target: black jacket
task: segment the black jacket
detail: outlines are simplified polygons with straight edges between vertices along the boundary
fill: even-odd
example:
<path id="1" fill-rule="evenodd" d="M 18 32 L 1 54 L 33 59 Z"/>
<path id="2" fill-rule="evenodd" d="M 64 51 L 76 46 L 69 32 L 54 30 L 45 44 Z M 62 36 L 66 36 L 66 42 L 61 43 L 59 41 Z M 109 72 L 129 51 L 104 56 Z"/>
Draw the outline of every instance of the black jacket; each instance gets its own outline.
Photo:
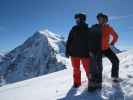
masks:
<path id="1" fill-rule="evenodd" d="M 102 35 L 101 26 L 98 24 L 96 24 L 92 26 L 90 31 L 91 31 L 89 36 L 91 39 L 89 46 L 90 44 L 90 51 L 95 52 L 101 52 L 102 48 Z"/>
<path id="2" fill-rule="evenodd" d="M 69 34 L 69 35 L 66 45 L 66 56 L 79 57 L 89 57 L 89 52 L 92 51 L 97 51 L 101 49 L 101 30 L 100 32 L 99 27 L 98 25 L 94 25 L 92 28 L 88 28 L 88 25 L 84 23 L 77 25 L 72 28 Z"/>
<path id="3" fill-rule="evenodd" d="M 67 56 L 80 57 L 85 57 L 89 56 L 88 40 L 89 29 L 87 24 L 83 23 L 78 25 L 77 25 L 72 28 L 69 34 L 69 35 L 66 46 L 66 54 Z"/>

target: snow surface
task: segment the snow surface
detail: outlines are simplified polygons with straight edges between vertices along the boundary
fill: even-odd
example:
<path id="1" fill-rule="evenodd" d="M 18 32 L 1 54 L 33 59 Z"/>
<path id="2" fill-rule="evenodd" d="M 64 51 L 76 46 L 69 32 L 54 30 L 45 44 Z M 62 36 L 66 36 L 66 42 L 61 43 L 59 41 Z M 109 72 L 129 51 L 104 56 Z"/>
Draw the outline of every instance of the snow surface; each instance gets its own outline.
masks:
<path id="1" fill-rule="evenodd" d="M 97 91 L 93 93 L 90 93 L 86 91 L 87 85 L 86 77 L 84 71 L 81 66 L 82 74 L 82 85 L 80 88 L 76 89 L 72 88 L 72 68 L 68 59 L 65 60 L 67 65 L 67 69 L 61 70 L 63 71 L 56 72 L 49 74 L 40 77 L 27 80 L 13 84 L 6 85 L 0 88 L 0 100 L 133 100 L 133 50 L 129 50 L 131 51 L 124 52 L 119 54 L 118 55 L 120 59 L 120 77 L 124 80 L 119 84 L 115 84 L 110 81 L 110 75 L 111 65 L 109 61 L 106 58 L 103 60 L 104 64 L 104 72 L 103 76 L 104 80 L 103 84 L 103 88 L 101 91 Z"/>

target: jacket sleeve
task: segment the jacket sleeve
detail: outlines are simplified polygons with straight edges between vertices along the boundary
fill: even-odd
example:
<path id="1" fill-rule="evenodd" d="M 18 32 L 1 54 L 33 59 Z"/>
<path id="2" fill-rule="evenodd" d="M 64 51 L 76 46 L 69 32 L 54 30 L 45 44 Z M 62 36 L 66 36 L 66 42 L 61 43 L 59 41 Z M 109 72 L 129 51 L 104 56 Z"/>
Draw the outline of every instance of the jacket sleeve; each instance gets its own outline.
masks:
<path id="1" fill-rule="evenodd" d="M 73 38 L 74 26 L 69 33 L 68 39 L 66 43 L 66 49 L 65 53 L 68 58 L 70 54 L 69 48 L 71 44 L 72 38 Z"/>
<path id="2" fill-rule="evenodd" d="M 102 46 L 101 47 L 102 34 L 101 30 L 99 26 L 100 25 L 95 24 L 97 25 L 93 25 L 91 28 L 89 38 L 89 40 L 90 44 L 89 42 L 90 47 L 90 51 L 96 52 L 94 51 L 100 51 Z"/>
<path id="3" fill-rule="evenodd" d="M 112 35 L 113 39 L 111 43 L 114 44 L 116 43 L 118 39 L 118 35 L 117 34 L 111 26 L 110 29 L 110 34 Z"/>

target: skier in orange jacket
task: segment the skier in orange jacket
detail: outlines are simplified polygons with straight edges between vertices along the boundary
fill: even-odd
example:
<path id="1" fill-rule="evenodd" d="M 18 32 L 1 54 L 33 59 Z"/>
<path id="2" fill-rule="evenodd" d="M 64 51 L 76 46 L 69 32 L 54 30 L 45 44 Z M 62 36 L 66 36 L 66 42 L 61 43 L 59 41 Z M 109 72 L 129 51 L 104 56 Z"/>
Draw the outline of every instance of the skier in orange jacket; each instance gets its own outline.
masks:
<path id="1" fill-rule="evenodd" d="M 115 53 L 111 50 L 110 45 L 114 46 L 118 39 L 118 35 L 117 34 L 112 27 L 108 24 L 107 25 L 108 21 L 108 16 L 103 14 L 103 17 L 98 17 L 97 15 L 97 18 L 99 22 L 100 25 L 101 23 L 102 38 L 102 54 L 110 60 L 112 64 L 111 77 L 112 77 L 114 82 L 118 82 L 119 76 L 119 60 Z M 112 40 L 110 43 L 110 36 L 112 36 Z"/>
<path id="2" fill-rule="evenodd" d="M 112 27 L 108 24 L 107 25 L 108 19 L 108 18 L 105 14 L 104 16 L 105 24 L 102 25 L 101 30 L 103 34 L 102 35 L 102 49 L 103 51 L 109 49 L 110 47 L 110 45 L 114 45 L 117 41 L 118 39 L 118 35 L 117 34 Z M 110 36 L 112 36 L 112 39 L 113 37 L 111 44 L 110 41 Z"/>
<path id="3" fill-rule="evenodd" d="M 112 27 L 108 24 L 107 25 L 108 19 L 109 18 L 105 15 L 101 13 L 100 12 L 97 16 L 98 24 L 96 24 L 91 27 L 91 31 L 93 34 L 97 34 L 101 35 L 101 39 L 97 44 L 100 42 L 101 49 L 96 50 L 92 50 L 91 53 L 90 58 L 92 59 L 91 61 L 90 68 L 90 72 L 92 79 L 91 77 L 90 84 L 88 86 L 88 90 L 92 90 L 101 89 L 102 87 L 102 73 L 103 69 L 102 62 L 102 57 L 103 55 L 109 59 L 111 61 L 112 65 L 111 77 L 112 77 L 114 82 L 118 82 L 119 76 L 119 60 L 115 53 L 111 50 L 110 45 L 115 45 L 115 43 L 116 43 L 118 39 L 118 35 L 117 34 Z M 112 40 L 110 43 L 110 36 L 112 36 Z M 94 37 L 97 38 L 97 36 Z"/>

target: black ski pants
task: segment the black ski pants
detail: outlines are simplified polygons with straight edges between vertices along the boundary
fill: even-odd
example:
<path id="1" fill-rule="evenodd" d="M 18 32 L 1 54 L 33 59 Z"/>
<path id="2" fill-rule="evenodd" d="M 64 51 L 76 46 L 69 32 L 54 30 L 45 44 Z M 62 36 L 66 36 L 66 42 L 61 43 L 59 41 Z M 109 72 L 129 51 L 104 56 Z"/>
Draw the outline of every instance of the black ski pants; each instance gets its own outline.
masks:
<path id="1" fill-rule="evenodd" d="M 103 56 L 107 57 L 111 62 L 112 64 L 111 77 L 115 77 L 118 78 L 119 76 L 119 60 L 115 53 L 114 53 L 110 48 L 102 52 Z"/>

